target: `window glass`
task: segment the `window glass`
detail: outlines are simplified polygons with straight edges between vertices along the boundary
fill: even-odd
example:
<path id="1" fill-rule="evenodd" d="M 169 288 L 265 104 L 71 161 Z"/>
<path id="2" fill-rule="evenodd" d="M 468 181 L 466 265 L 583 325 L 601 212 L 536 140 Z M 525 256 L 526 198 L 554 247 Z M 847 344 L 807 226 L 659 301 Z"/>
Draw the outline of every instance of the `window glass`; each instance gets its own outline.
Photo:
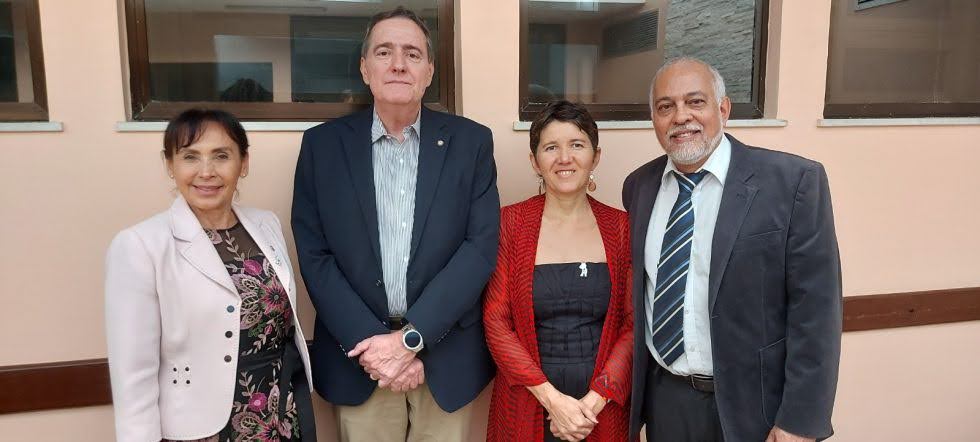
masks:
<path id="1" fill-rule="evenodd" d="M 135 88 L 134 99 L 151 108 L 156 103 L 215 102 L 226 103 L 252 103 L 246 108 L 245 117 L 291 118 L 304 116 L 295 109 L 281 107 L 286 103 L 367 104 L 372 99 L 359 71 L 361 45 L 370 16 L 402 5 L 420 15 L 429 27 L 434 48 L 433 60 L 437 69 L 425 98 L 427 103 L 448 101 L 442 77 L 447 76 L 440 67 L 441 50 L 449 50 L 440 44 L 440 29 L 451 24 L 439 23 L 444 16 L 447 0 L 255 0 L 248 1 L 214 0 L 142 0 L 145 19 L 145 54 L 131 49 L 131 56 L 139 59 L 145 56 L 144 74 L 134 70 L 143 89 Z M 173 110 L 160 111 L 153 112 L 155 118 Z M 302 109 L 318 109 L 321 114 L 324 107 L 311 107 Z M 259 103 L 270 103 L 265 107 L 255 107 Z M 142 108 L 134 105 L 137 114 Z M 308 115 L 315 119 L 323 115 Z"/>
<path id="2" fill-rule="evenodd" d="M 584 1 L 526 0 L 526 95 L 528 103 L 542 103 L 559 98 L 591 104 L 630 104 L 647 105 L 650 79 L 665 60 L 681 56 L 698 57 L 714 65 L 725 77 L 728 94 L 734 103 L 755 103 L 757 79 L 761 74 L 757 57 L 761 28 L 759 11 L 765 2 L 753 0 L 621 0 Z"/>
<path id="3" fill-rule="evenodd" d="M 16 1 L 0 1 L 0 102 L 9 103 L 33 103 L 35 99 L 29 39 L 29 16 L 33 2 Z"/>
<path id="4" fill-rule="evenodd" d="M 980 40 L 980 2 L 971 0 L 834 0 L 832 14 L 825 113 L 829 116 L 888 116 L 980 114 Z"/>

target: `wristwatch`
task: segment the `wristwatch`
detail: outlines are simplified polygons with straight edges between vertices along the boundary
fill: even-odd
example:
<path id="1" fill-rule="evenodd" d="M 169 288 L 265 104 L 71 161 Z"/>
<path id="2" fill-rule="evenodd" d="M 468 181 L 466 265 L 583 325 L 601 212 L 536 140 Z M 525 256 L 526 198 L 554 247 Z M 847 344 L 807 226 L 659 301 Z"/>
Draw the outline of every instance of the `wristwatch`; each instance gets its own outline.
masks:
<path id="1" fill-rule="evenodd" d="M 415 328 L 412 324 L 407 324 L 400 330 L 403 332 L 402 341 L 403 344 L 406 349 L 414 353 L 418 353 L 424 346 L 422 336 Z"/>

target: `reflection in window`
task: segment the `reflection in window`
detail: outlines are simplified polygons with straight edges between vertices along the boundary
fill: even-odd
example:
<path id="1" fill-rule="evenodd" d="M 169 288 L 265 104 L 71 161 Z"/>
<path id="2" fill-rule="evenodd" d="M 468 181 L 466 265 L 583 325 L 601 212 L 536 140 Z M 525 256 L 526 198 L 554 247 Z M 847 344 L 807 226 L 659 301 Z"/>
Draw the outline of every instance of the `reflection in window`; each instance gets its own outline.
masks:
<path id="1" fill-rule="evenodd" d="M 0 102 L 17 103 L 34 103 L 34 88 L 32 74 L 31 56 L 28 41 L 28 16 L 29 10 L 32 6 L 26 1 L 18 1 L 0 1 Z"/>
<path id="2" fill-rule="evenodd" d="M 936 0 L 874 1 L 833 0 L 825 115 L 831 116 L 901 116 L 980 115 L 980 2 L 973 0 Z"/>
<path id="3" fill-rule="evenodd" d="M 243 2 L 218 1 L 144 0 L 148 52 L 150 101 L 183 102 L 370 103 L 370 95 L 359 72 L 361 42 L 370 17 L 376 13 L 403 5 L 423 16 L 431 30 L 434 43 L 438 41 L 438 0 L 384 1 L 298 1 L 266 0 Z M 439 79 L 436 75 L 426 97 L 427 101 L 440 101 Z"/>
<path id="4" fill-rule="evenodd" d="M 647 104 L 650 79 L 664 60 L 680 56 L 693 56 L 703 59 L 718 68 L 726 80 L 729 95 L 734 103 L 751 103 L 759 92 L 752 90 L 756 81 L 755 56 L 760 25 L 757 21 L 757 0 L 616 0 L 582 1 L 526 0 L 527 36 L 527 95 L 529 103 L 543 103 L 556 98 L 595 104 Z"/>

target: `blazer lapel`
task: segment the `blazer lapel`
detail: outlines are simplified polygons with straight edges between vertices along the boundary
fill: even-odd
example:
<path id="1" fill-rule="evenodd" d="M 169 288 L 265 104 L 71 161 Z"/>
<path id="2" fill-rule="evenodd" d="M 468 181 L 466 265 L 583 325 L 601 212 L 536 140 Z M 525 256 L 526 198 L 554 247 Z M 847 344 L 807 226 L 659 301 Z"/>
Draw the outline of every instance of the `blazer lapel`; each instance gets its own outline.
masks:
<path id="1" fill-rule="evenodd" d="M 414 259 L 434 197 L 437 191 L 442 169 L 448 151 L 451 147 L 451 136 L 445 123 L 438 113 L 430 110 L 423 106 L 421 111 L 420 130 L 420 140 L 415 201 L 414 223 L 412 233 L 410 258 Z"/>
<path id="2" fill-rule="evenodd" d="M 358 200 L 371 243 L 375 258 L 380 268 L 380 246 L 373 166 L 373 155 L 371 135 L 371 129 L 373 121 L 373 107 L 354 115 L 349 123 L 354 130 L 346 135 L 342 140 L 354 189 Z"/>
<path id="3" fill-rule="evenodd" d="M 729 175 L 724 187 L 713 237 L 709 275 L 709 313 L 713 313 L 719 290 L 720 284 L 730 258 L 735 241 L 748 211 L 757 192 L 758 188 L 748 184 L 748 180 L 754 173 L 754 167 L 748 160 L 746 147 L 733 137 L 726 134 L 729 138 L 732 148 L 729 169 Z"/>
<path id="4" fill-rule="evenodd" d="M 189 262 L 195 268 L 210 279 L 224 287 L 233 295 L 238 293 L 214 246 L 197 219 L 183 198 L 178 196 L 170 208 L 171 222 L 174 237 L 181 241 L 177 247 L 181 256 Z"/>
<path id="5" fill-rule="evenodd" d="M 235 212 L 246 231 L 251 235 L 253 240 L 258 246 L 266 258 L 271 264 L 281 285 L 292 298 L 294 294 L 290 292 L 291 282 L 291 272 L 285 267 L 288 263 L 288 257 L 281 245 L 277 245 L 276 236 L 274 232 L 275 227 L 271 226 L 263 220 L 256 220 L 251 218 L 243 212 L 239 206 L 234 205 Z"/>
<path id="6" fill-rule="evenodd" d="M 633 211 L 631 230 L 633 265 L 634 271 L 641 280 L 645 271 L 645 247 L 649 224 L 652 214 L 652 210 L 661 185 L 663 172 L 666 166 L 666 161 L 662 161 L 651 170 L 649 175 L 638 180 L 638 189 L 634 192 Z"/>

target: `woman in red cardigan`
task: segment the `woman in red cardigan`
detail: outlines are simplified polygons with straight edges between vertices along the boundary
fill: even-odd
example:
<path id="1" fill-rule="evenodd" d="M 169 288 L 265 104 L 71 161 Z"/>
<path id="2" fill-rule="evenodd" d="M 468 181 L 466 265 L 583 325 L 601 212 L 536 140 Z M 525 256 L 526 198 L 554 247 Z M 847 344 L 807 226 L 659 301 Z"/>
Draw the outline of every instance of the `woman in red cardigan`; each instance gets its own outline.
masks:
<path id="1" fill-rule="evenodd" d="M 629 396 L 633 341 L 632 303 L 630 294 L 631 264 L 627 214 L 590 198 L 586 191 L 596 189 L 593 172 L 600 159 L 597 125 L 583 106 L 561 101 L 552 103 L 535 118 L 530 131 L 531 166 L 539 176 L 539 195 L 502 209 L 498 264 L 486 290 L 484 313 L 487 342 L 498 367 L 490 409 L 487 441 L 549 441 L 553 440 L 628 441 Z"/>

